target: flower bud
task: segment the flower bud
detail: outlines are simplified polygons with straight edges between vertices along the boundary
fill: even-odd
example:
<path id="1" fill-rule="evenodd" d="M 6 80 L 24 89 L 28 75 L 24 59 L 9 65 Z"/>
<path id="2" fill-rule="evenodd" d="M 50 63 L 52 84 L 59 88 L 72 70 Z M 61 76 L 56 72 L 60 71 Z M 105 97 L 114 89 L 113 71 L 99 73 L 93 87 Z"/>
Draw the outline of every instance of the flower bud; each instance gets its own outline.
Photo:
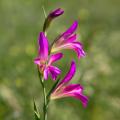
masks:
<path id="1" fill-rule="evenodd" d="M 49 17 L 54 18 L 59 16 L 63 14 L 65 12 L 60 8 L 57 9 L 51 12 L 48 16 Z"/>
<path id="2" fill-rule="evenodd" d="M 60 8 L 56 9 L 54 11 L 50 12 L 46 19 L 44 23 L 43 30 L 44 33 L 48 28 L 51 23 L 52 20 L 57 17 L 63 14 L 65 12 Z"/>

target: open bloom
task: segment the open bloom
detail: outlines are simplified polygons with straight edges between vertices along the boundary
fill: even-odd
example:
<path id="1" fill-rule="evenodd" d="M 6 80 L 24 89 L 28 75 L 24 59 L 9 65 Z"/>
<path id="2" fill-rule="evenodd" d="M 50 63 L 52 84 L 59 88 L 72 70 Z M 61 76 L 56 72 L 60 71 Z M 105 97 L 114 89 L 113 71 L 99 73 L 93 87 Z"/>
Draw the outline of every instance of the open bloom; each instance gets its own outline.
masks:
<path id="1" fill-rule="evenodd" d="M 84 107 L 86 107 L 88 102 L 88 96 L 87 98 L 84 94 L 83 96 L 83 87 L 79 84 L 69 84 L 70 80 L 72 79 L 74 75 L 76 70 L 76 66 L 74 61 L 72 61 L 71 66 L 69 71 L 62 81 L 60 82 L 52 93 L 50 98 L 53 99 L 57 99 L 67 97 L 72 97 L 77 99 L 81 101 Z"/>
<path id="2" fill-rule="evenodd" d="M 85 56 L 85 52 L 84 52 L 82 44 L 78 41 L 77 40 L 77 35 L 75 34 L 76 28 L 77 30 L 78 23 L 79 22 L 75 21 L 74 22 L 69 29 L 68 29 L 57 38 L 54 43 L 51 49 L 51 52 L 55 52 L 63 49 L 70 49 L 74 50 L 77 54 L 78 58 Z"/>
<path id="3" fill-rule="evenodd" d="M 48 52 L 49 52 L 49 48 L 48 41 L 43 32 L 40 32 L 38 40 L 39 46 L 39 52 L 38 50 L 39 54 L 38 57 L 34 59 L 34 63 L 38 65 L 40 71 L 43 75 L 45 80 L 49 79 L 48 78 L 48 75 L 51 74 L 51 77 L 54 79 L 52 80 L 56 80 L 57 76 L 60 74 L 61 70 L 58 68 L 52 65 L 52 63 L 53 63 L 62 58 L 63 54 L 61 53 L 54 54 L 49 57 Z"/>

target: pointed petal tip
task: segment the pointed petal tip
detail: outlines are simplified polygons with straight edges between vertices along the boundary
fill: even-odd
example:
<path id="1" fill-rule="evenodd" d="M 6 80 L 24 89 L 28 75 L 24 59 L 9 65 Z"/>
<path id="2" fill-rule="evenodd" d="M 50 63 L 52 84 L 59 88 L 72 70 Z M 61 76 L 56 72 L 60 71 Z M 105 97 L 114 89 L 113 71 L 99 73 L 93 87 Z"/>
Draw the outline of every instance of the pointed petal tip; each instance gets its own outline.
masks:
<path id="1" fill-rule="evenodd" d="M 82 101 L 82 104 L 84 108 L 86 108 L 88 104 L 88 97 L 86 95 L 84 101 Z"/>
<path id="2" fill-rule="evenodd" d="M 82 56 L 83 58 L 86 57 L 86 54 L 83 50 L 81 54 L 77 54 L 79 60 L 80 59 L 81 59 Z"/>
<path id="3" fill-rule="evenodd" d="M 61 58 L 63 57 L 63 53 L 58 53 L 56 54 L 60 57 L 58 58 Z"/>
<path id="4" fill-rule="evenodd" d="M 56 9 L 57 12 L 55 13 L 58 15 L 60 15 L 64 13 L 64 10 L 61 8 Z"/>
<path id="5" fill-rule="evenodd" d="M 63 57 L 63 54 L 61 53 L 57 53 L 52 55 L 51 54 L 48 65 L 50 65 L 55 62 L 59 60 Z"/>
<path id="6" fill-rule="evenodd" d="M 69 49 L 73 49 L 77 54 L 78 59 L 82 58 L 80 57 L 85 57 L 86 53 L 85 55 L 85 52 L 83 48 L 83 45 L 78 41 L 74 42 L 73 42 L 69 48 Z"/>
<path id="7" fill-rule="evenodd" d="M 44 32 L 40 32 L 38 38 L 39 47 L 40 45 L 42 40 L 45 40 L 43 39 L 47 40 L 47 39 Z"/>
<path id="8" fill-rule="evenodd" d="M 76 30 L 78 26 L 78 22 L 76 21 L 75 20 L 72 24 L 61 36 L 62 37 L 66 38 L 72 35 Z"/>
<path id="9" fill-rule="evenodd" d="M 45 36 L 44 32 L 39 32 L 38 40 L 40 44 L 40 40 L 44 38 Z"/>
<path id="10" fill-rule="evenodd" d="M 76 65 L 75 60 L 72 60 L 69 72 L 69 75 L 71 72 L 72 76 L 73 77 L 76 71 Z M 71 77 L 71 79 L 72 79 L 72 78 Z"/>
<path id="11" fill-rule="evenodd" d="M 78 25 L 78 21 L 76 19 L 73 23 L 73 25 L 77 27 Z"/>
<path id="12" fill-rule="evenodd" d="M 72 60 L 71 65 L 71 69 L 77 70 L 76 69 L 76 65 L 75 60 Z"/>
<path id="13" fill-rule="evenodd" d="M 74 31 L 77 29 L 78 25 L 78 21 L 76 19 L 71 26 L 70 28 Z"/>
<path id="14" fill-rule="evenodd" d="M 59 85 L 68 83 L 73 77 L 75 75 L 76 69 L 76 64 L 74 60 L 72 60 L 70 68 L 68 72 L 61 82 L 60 81 Z"/>

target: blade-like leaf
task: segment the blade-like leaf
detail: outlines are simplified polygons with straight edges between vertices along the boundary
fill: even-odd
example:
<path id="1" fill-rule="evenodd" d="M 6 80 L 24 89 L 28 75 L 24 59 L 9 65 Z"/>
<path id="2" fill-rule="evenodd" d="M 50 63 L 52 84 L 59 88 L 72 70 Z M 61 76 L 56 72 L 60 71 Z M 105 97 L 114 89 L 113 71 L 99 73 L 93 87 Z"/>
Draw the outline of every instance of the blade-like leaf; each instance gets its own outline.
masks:
<path id="1" fill-rule="evenodd" d="M 33 99 L 34 107 L 34 112 L 35 120 L 40 120 L 40 114 L 39 114 L 34 100 Z"/>
<path id="2" fill-rule="evenodd" d="M 48 100 L 51 94 L 58 84 L 60 80 L 60 78 L 58 78 L 58 79 L 52 87 L 50 91 L 47 96 L 47 98 Z"/>

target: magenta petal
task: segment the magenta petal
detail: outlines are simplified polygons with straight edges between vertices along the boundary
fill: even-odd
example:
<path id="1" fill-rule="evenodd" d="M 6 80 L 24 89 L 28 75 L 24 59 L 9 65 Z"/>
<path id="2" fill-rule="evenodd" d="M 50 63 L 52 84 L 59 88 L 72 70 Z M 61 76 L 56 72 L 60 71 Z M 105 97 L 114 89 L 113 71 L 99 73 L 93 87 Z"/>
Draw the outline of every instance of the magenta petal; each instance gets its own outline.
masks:
<path id="1" fill-rule="evenodd" d="M 82 94 L 76 93 L 75 92 L 72 96 L 77 99 L 81 101 L 83 106 L 86 107 L 88 103 L 88 97 Z"/>
<path id="2" fill-rule="evenodd" d="M 35 64 L 40 65 L 40 58 L 35 58 L 34 61 Z"/>
<path id="3" fill-rule="evenodd" d="M 62 81 L 59 83 L 59 85 L 68 83 L 72 78 L 74 75 L 76 71 L 76 65 L 74 61 L 72 61 L 71 64 L 70 70 L 69 71 Z"/>
<path id="4" fill-rule="evenodd" d="M 49 66 L 49 72 L 50 72 L 53 79 L 54 80 L 56 80 L 57 76 L 61 73 L 61 70 L 58 68 L 54 66 Z"/>
<path id="5" fill-rule="evenodd" d="M 72 43 L 70 44 L 72 45 L 68 45 L 68 48 L 70 48 L 74 50 L 77 54 L 78 58 L 84 57 L 85 56 L 85 52 L 84 52 L 82 44 L 79 42 L 74 42 Z"/>
<path id="6" fill-rule="evenodd" d="M 82 103 L 84 107 L 86 107 L 88 102 L 88 97 L 87 97 L 84 95 L 83 95 L 82 91 L 83 93 L 83 87 L 81 85 L 77 84 L 72 84 L 70 85 L 69 85 L 65 88 L 63 92 L 66 97 L 69 96 L 73 97 L 80 100 Z"/>
<path id="7" fill-rule="evenodd" d="M 63 56 L 63 54 L 61 53 L 56 53 L 58 54 L 54 54 L 50 56 L 50 59 L 48 65 L 50 65 L 58 60 L 60 60 Z"/>
<path id="8" fill-rule="evenodd" d="M 45 68 L 44 73 L 44 79 L 47 80 L 48 79 L 48 75 L 49 73 L 48 68 Z"/>
<path id="9" fill-rule="evenodd" d="M 64 90 L 66 92 L 71 92 L 75 90 L 79 92 L 80 92 L 84 89 L 83 88 L 80 84 L 71 84 L 67 86 L 66 86 Z"/>
<path id="10" fill-rule="evenodd" d="M 47 38 L 45 36 L 43 32 L 40 32 L 38 40 L 39 44 L 39 55 L 41 60 L 47 60 L 48 56 L 49 47 Z"/>
<path id="11" fill-rule="evenodd" d="M 83 47 L 81 43 L 76 41 L 77 42 L 67 42 L 62 45 L 59 47 L 57 48 L 60 49 L 69 49 L 74 50 L 77 54 L 78 58 L 80 59 L 80 58 L 85 56 L 85 51 L 84 53 Z"/>
<path id="12" fill-rule="evenodd" d="M 73 35 L 69 37 L 69 38 L 64 41 L 66 43 L 71 43 L 75 41 L 77 37 L 76 33 L 75 35 L 74 33 Z"/>
<path id="13" fill-rule="evenodd" d="M 52 94 L 51 97 L 51 99 L 56 99 L 68 97 L 72 97 L 81 101 L 84 107 L 86 107 L 88 102 L 88 97 L 84 95 L 83 94 L 83 87 L 79 84 L 71 84 L 67 86 L 62 84 L 58 86 Z"/>
<path id="14" fill-rule="evenodd" d="M 61 35 L 65 38 L 71 35 L 76 31 L 78 24 L 77 20 L 76 22 L 75 20 L 74 23 L 70 26 L 71 27 L 67 29 L 67 30 Z"/>

